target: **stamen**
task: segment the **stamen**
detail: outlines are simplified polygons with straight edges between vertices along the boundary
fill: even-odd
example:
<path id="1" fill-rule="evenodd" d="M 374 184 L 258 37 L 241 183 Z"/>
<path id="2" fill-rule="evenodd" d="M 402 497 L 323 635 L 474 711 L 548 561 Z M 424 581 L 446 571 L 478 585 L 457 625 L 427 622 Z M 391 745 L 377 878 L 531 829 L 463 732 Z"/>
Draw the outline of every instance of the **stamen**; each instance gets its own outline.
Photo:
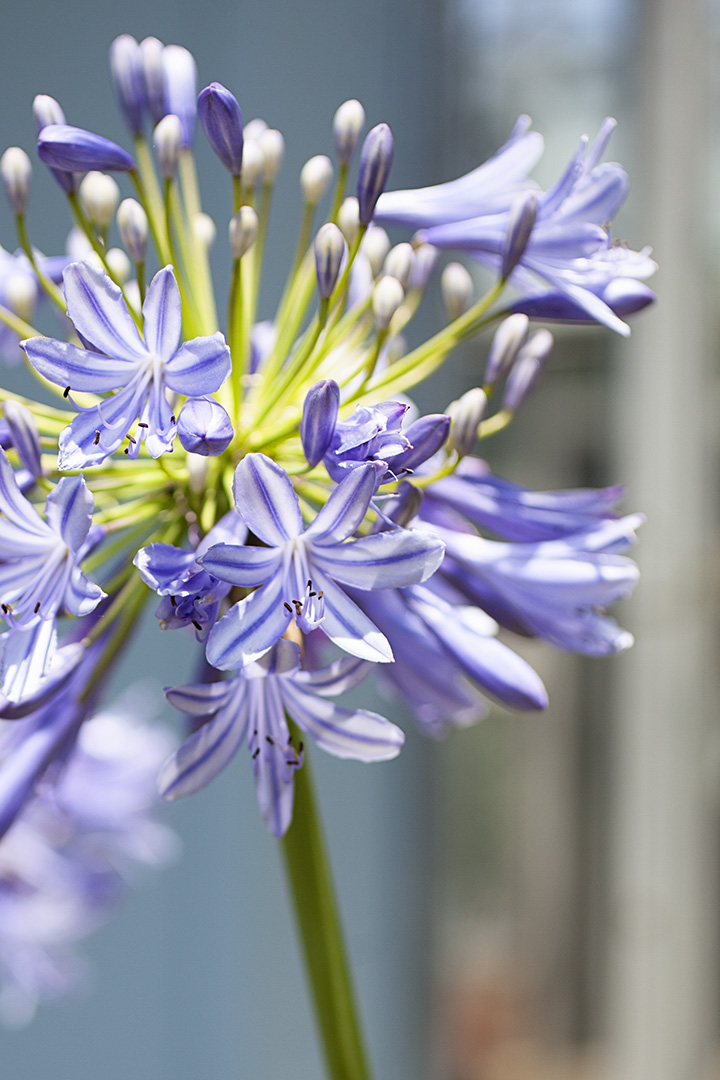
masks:
<path id="1" fill-rule="evenodd" d="M 193 626 L 199 631 L 203 630 L 202 629 L 202 626 L 197 620 L 193 619 L 192 622 Z"/>
<path id="2" fill-rule="evenodd" d="M 146 429 L 150 426 L 145 422 L 138 421 L 138 427 Z"/>
<path id="3" fill-rule="evenodd" d="M 171 595 L 169 598 L 171 603 L 171 606 L 174 608 L 178 607 L 177 606 L 176 598 L 175 597 Z"/>
<path id="4" fill-rule="evenodd" d="M 34 608 L 34 612 L 36 615 L 39 611 L 41 606 L 41 601 L 38 601 L 35 606 Z"/>
<path id="5" fill-rule="evenodd" d="M 252 756 L 252 760 L 254 760 L 259 756 L 260 752 L 260 747 L 257 747 L 255 751 L 253 752 Z"/>
<path id="6" fill-rule="evenodd" d="M 284 603 L 284 607 L 286 608 L 288 612 L 292 614 L 292 608 L 290 604 L 286 601 Z"/>
<path id="7" fill-rule="evenodd" d="M 100 439 L 100 431 L 96 430 L 94 437 L 93 443 L 96 447 L 99 443 Z"/>
<path id="8" fill-rule="evenodd" d="M 71 386 L 68 385 L 65 389 L 63 393 L 63 396 L 66 400 L 71 390 Z"/>

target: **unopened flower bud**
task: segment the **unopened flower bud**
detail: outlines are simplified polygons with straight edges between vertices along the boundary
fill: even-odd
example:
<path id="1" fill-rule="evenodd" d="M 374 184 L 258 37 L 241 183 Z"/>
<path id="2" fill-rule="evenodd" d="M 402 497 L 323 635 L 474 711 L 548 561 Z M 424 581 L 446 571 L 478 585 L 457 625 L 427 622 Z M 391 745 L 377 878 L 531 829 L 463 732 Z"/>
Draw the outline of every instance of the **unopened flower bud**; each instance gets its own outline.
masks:
<path id="1" fill-rule="evenodd" d="M 147 105 L 152 121 L 156 124 L 168 111 L 167 107 L 165 77 L 163 62 L 164 44 L 158 39 L 152 36 L 144 39 L 140 43 L 139 47 L 146 94 Z"/>
<path id="2" fill-rule="evenodd" d="M 31 412 L 22 404 L 8 397 L 3 404 L 4 417 L 9 429 L 11 439 L 23 467 L 36 479 L 43 475 L 41 460 L 41 447 L 39 435 L 36 424 Z"/>
<path id="3" fill-rule="evenodd" d="M 0 158 L 0 172 L 7 197 L 14 214 L 18 216 L 25 214 L 30 190 L 30 183 L 32 171 L 30 160 L 26 152 L 19 147 L 9 147 Z"/>
<path id="4" fill-rule="evenodd" d="M 449 321 L 454 321 L 468 310 L 473 297 L 474 289 L 472 277 L 465 266 L 457 262 L 452 262 L 445 267 L 441 276 L 441 289 L 443 301 Z"/>
<path id="5" fill-rule="evenodd" d="M 114 247 L 107 250 L 106 259 L 109 268 L 116 282 L 122 285 L 129 279 L 132 271 L 132 265 L 125 251 L 118 247 Z"/>
<path id="6" fill-rule="evenodd" d="M 258 226 L 258 216 L 252 207 L 244 205 L 232 217 L 229 224 L 229 238 L 231 250 L 234 259 L 240 259 L 252 246 L 257 238 Z"/>
<path id="7" fill-rule="evenodd" d="M 263 155 L 263 179 L 266 184 L 274 184 L 281 167 L 284 155 L 285 142 L 281 132 L 275 129 L 268 128 L 258 136 L 258 142 Z"/>
<path id="8" fill-rule="evenodd" d="M 301 171 L 300 182 L 305 202 L 311 206 L 316 206 L 326 193 L 332 180 L 333 172 L 333 167 L 329 158 L 324 155 L 315 155 L 306 162 Z"/>
<path id="9" fill-rule="evenodd" d="M 60 105 L 55 99 L 48 95 L 38 94 L 33 101 L 33 114 L 36 126 L 37 133 L 49 125 L 64 125 L 66 121 L 65 115 Z"/>
<path id="10" fill-rule="evenodd" d="M 464 456 L 471 451 L 477 439 L 478 427 L 482 420 L 487 406 L 487 396 L 483 390 L 477 387 L 471 389 L 449 405 L 447 410 L 452 422 L 448 442 L 449 448 L 456 451 L 460 456 Z"/>
<path id="11" fill-rule="evenodd" d="M 386 257 L 390 249 L 391 244 L 387 233 L 381 226 L 370 225 L 361 244 L 361 250 L 368 260 L 371 268 L 373 277 L 377 277 L 381 271 Z"/>
<path id="12" fill-rule="evenodd" d="M 365 111 L 361 103 L 355 99 L 346 100 L 337 110 L 333 120 L 333 131 L 337 156 L 340 165 L 348 165 L 354 153 L 360 134 L 365 122 Z"/>
<path id="13" fill-rule="evenodd" d="M 503 279 L 508 278 L 519 262 L 526 248 L 536 221 L 538 208 L 536 194 L 531 191 L 520 194 L 514 201 L 510 209 L 502 256 L 501 275 Z"/>
<path id="14" fill-rule="evenodd" d="M 21 318 L 27 321 L 31 318 L 37 301 L 37 287 L 34 276 L 30 273 L 20 270 L 9 275 L 5 283 L 5 302 L 8 308 Z"/>
<path id="15" fill-rule="evenodd" d="M 349 247 L 353 244 L 359 228 L 359 208 L 357 199 L 351 196 L 344 199 L 339 210 L 338 217 L 338 225 Z"/>
<path id="16" fill-rule="evenodd" d="M 339 228 L 334 223 L 327 223 L 320 228 L 317 234 L 314 246 L 318 291 L 321 298 L 326 299 L 330 297 L 337 282 L 346 250 L 345 240 Z"/>
<path id="17" fill-rule="evenodd" d="M 390 462 L 393 472 L 397 473 L 414 471 L 417 467 L 437 453 L 447 440 L 450 429 L 451 421 L 450 417 L 444 414 L 431 414 L 421 417 L 415 421 L 405 430 L 404 434 L 411 444 L 410 448 L 393 457 Z"/>
<path id="18" fill-rule="evenodd" d="M 408 243 L 400 243 L 391 249 L 386 257 L 383 269 L 385 273 L 397 278 L 405 290 L 407 288 L 415 258 L 412 246 Z"/>
<path id="19" fill-rule="evenodd" d="M 510 316 L 501 323 L 494 336 L 487 361 L 484 382 L 487 388 L 493 387 L 511 366 L 527 335 L 529 320 L 526 315 L 517 313 Z"/>
<path id="20" fill-rule="evenodd" d="M 145 262 L 148 232 L 148 221 L 146 213 L 142 206 L 134 199 L 126 198 L 121 202 L 116 215 L 116 220 L 122 241 L 133 262 L 137 264 Z"/>
<path id="21" fill-rule="evenodd" d="M 165 179 L 172 179 L 177 171 L 183 136 L 181 119 L 175 114 L 169 113 L 159 121 L 154 130 L 153 142 L 155 147 L 160 169 Z"/>
<path id="22" fill-rule="evenodd" d="M 257 139 L 248 137 L 246 127 L 242 161 L 242 181 L 246 188 L 254 188 L 260 180 L 263 174 L 264 164 L 264 155 Z"/>
<path id="23" fill-rule="evenodd" d="M 181 124 L 181 147 L 188 148 L 193 146 L 196 111 L 197 89 L 197 70 L 194 58 L 190 52 L 182 46 L 169 45 L 164 48 L 162 56 L 165 83 L 167 112 L 179 117 Z"/>
<path id="24" fill-rule="evenodd" d="M 140 47 L 135 38 L 128 34 L 121 34 L 111 43 L 109 54 L 111 75 L 119 105 L 131 132 L 136 135 L 141 134 L 147 105 L 147 93 Z"/>
<path id="25" fill-rule="evenodd" d="M 309 464 L 312 468 L 320 462 L 330 446 L 335 429 L 338 414 L 340 398 L 338 384 L 332 380 L 324 380 L 315 384 L 308 392 L 305 398 L 300 429 L 300 435 L 304 453 Z"/>
<path id="26" fill-rule="evenodd" d="M 105 229 L 110 223 L 117 207 L 120 194 L 119 187 L 113 178 L 104 173 L 96 171 L 92 171 L 87 173 L 81 182 L 78 191 L 79 198 L 83 211 L 89 220 L 100 229 Z"/>
<path id="27" fill-rule="evenodd" d="M 244 130 L 245 139 L 257 140 L 260 136 L 268 127 L 267 122 L 260 118 L 254 118 L 246 124 Z"/>
<path id="28" fill-rule="evenodd" d="M 225 450 L 232 440 L 234 433 L 230 419 L 226 411 L 214 398 L 205 397 L 188 400 L 180 411 L 177 422 L 177 435 L 186 451 L 203 456 L 217 456 Z"/>
<path id="29" fill-rule="evenodd" d="M 413 290 L 424 291 L 437 262 L 439 255 L 439 250 L 431 244 L 423 243 L 414 248 L 414 258 L 409 281 L 409 288 Z"/>
<path id="30" fill-rule="evenodd" d="M 404 291 L 402 285 L 396 278 L 385 274 L 376 285 L 373 292 L 372 305 L 375 324 L 378 330 L 386 332 L 393 316 L 404 300 Z"/>
<path id="31" fill-rule="evenodd" d="M 71 172 L 83 172 L 95 169 L 102 171 L 129 171 L 135 169 L 135 164 L 131 156 L 118 145 L 110 140 L 81 128 L 60 124 L 43 127 L 38 137 L 38 154 L 42 161 L 53 168 Z"/>
<path id="32" fill-rule="evenodd" d="M 204 212 L 199 212 L 194 217 L 192 223 L 193 233 L 196 239 L 204 248 L 209 249 L 213 244 L 216 238 L 217 230 L 215 223 L 212 217 Z"/>
<path id="33" fill-rule="evenodd" d="M 388 125 L 381 123 L 372 128 L 364 141 L 361 153 L 357 189 L 360 223 L 367 226 L 372 218 L 378 198 L 385 188 L 392 164 L 394 145 L 392 134 Z"/>
<path id="34" fill-rule="evenodd" d="M 554 342 L 552 334 L 544 328 L 531 335 L 518 354 L 506 383 L 502 404 L 503 409 L 514 413 L 526 399 L 534 388 L 542 372 Z"/>
<path id="35" fill-rule="evenodd" d="M 66 121 L 64 113 L 58 102 L 48 95 L 40 95 L 35 96 L 33 103 L 33 112 L 36 128 L 38 134 L 46 127 L 52 125 L 65 125 Z M 50 171 L 63 189 L 68 193 L 76 191 L 80 177 L 72 172 L 51 168 Z"/>
<path id="36" fill-rule="evenodd" d="M 240 175 L 243 158 L 243 124 L 240 106 L 233 94 L 218 82 L 214 82 L 201 91 L 197 102 L 198 116 L 209 142 L 223 163 L 233 176 Z"/>
<path id="37" fill-rule="evenodd" d="M 385 503 L 384 509 L 387 516 L 399 526 L 406 527 L 415 519 L 423 501 L 423 491 L 407 481 L 403 481 L 398 487 L 396 495 Z"/>

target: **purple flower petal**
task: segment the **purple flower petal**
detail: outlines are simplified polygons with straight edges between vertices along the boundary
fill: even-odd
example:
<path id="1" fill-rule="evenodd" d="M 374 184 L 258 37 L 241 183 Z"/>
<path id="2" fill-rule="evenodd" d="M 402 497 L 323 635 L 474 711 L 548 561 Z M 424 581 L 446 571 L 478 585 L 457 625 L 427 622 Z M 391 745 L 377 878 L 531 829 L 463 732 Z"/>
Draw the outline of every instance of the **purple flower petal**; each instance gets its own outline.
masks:
<path id="1" fill-rule="evenodd" d="M 21 341 L 20 346 L 25 352 L 30 362 L 37 371 L 51 382 L 69 387 L 77 391 L 90 391 L 98 393 L 118 389 L 126 384 L 136 366 L 136 361 L 120 357 L 109 358 L 103 354 L 80 348 L 62 341 L 40 337 Z"/>
<path id="2" fill-rule="evenodd" d="M 246 598 L 233 606 L 215 625 L 209 635 L 207 647 L 207 660 L 219 670 L 238 669 L 257 659 L 267 652 L 284 633 L 292 617 L 284 605 L 282 575 L 277 575 Z"/>
<path id="3" fill-rule="evenodd" d="M 166 266 L 155 274 L 149 286 L 142 310 L 144 321 L 144 336 L 146 348 L 166 362 L 170 361 L 178 349 L 182 325 L 181 301 L 178 286 L 171 266 Z"/>
<path id="4" fill-rule="evenodd" d="M 88 490 L 83 477 L 63 477 L 47 497 L 45 511 L 49 525 L 63 540 L 73 552 L 77 552 L 86 538 L 91 524 L 94 501 L 92 493 Z"/>
<path id="5" fill-rule="evenodd" d="M 246 733 L 249 713 L 247 688 L 239 683 L 226 704 L 217 711 L 214 717 L 204 724 L 192 735 L 182 745 L 163 766 L 158 777 L 158 787 L 161 795 L 170 800 L 194 793 L 207 785 L 226 767 L 241 745 Z M 170 697 L 177 692 L 171 691 L 167 695 L 172 704 L 187 710 L 184 696 Z M 220 687 L 227 693 L 227 684 L 212 684 Z M 206 702 L 206 712 L 212 711 L 212 703 Z M 180 690 L 200 689 L 187 687 Z"/>
<path id="6" fill-rule="evenodd" d="M 359 760 L 365 762 L 388 760 L 398 756 L 404 742 L 404 734 L 400 729 L 381 716 L 363 709 L 349 710 L 330 702 L 299 691 L 290 681 L 281 684 L 280 691 L 285 707 L 292 718 L 324 750 L 339 758 Z"/>
<path id="7" fill-rule="evenodd" d="M 365 679 L 374 666 L 370 662 L 351 656 L 341 658 L 328 666 L 321 669 L 310 671 L 306 670 L 297 672 L 294 677 L 294 681 L 298 686 L 309 689 L 315 694 L 323 696 L 337 696 L 352 689 Z"/>
<path id="8" fill-rule="evenodd" d="M 199 337 L 184 343 L 167 363 L 165 370 L 165 382 L 170 390 L 196 397 L 213 393 L 221 386 L 231 369 L 230 351 L 222 334 L 218 332 L 208 337 Z"/>
<path id="9" fill-rule="evenodd" d="M 375 625 L 341 589 L 315 571 L 314 582 L 316 589 L 323 591 L 324 606 L 324 617 L 322 623 L 322 631 L 343 650 L 355 656 L 377 663 L 390 663 L 393 659 L 393 652 L 387 639 Z"/>
<path id="10" fill-rule="evenodd" d="M 444 556 L 444 543 L 431 534 L 412 529 L 378 533 L 331 547 L 313 547 L 311 557 L 313 576 L 316 567 L 341 583 L 365 590 L 381 588 L 401 588 L 424 581 L 438 569 Z"/>
<path id="11" fill-rule="evenodd" d="M 333 491 L 325 505 L 321 508 L 305 535 L 316 545 L 334 545 L 352 535 L 364 518 L 371 499 L 376 490 L 378 477 L 385 472 L 385 463 L 365 463 L 352 470 Z"/>
<path id="12" fill-rule="evenodd" d="M 302 520 L 298 501 L 291 481 L 282 468 L 262 454 L 253 453 L 245 456 L 236 468 L 233 489 L 237 511 L 253 533 L 270 546 L 279 546 L 301 534 Z"/>
<path id="13" fill-rule="evenodd" d="M 105 353 L 114 360 L 148 360 L 148 353 L 124 300 L 121 289 L 101 270 L 85 262 L 74 262 L 63 272 L 64 290 L 69 316 L 78 332 L 100 352 Z"/>
<path id="14" fill-rule="evenodd" d="M 262 585 L 275 575 L 282 563 L 282 551 L 276 548 L 271 548 L 220 543 L 214 546 L 198 560 L 205 570 L 221 580 L 236 586 L 251 587 Z"/>

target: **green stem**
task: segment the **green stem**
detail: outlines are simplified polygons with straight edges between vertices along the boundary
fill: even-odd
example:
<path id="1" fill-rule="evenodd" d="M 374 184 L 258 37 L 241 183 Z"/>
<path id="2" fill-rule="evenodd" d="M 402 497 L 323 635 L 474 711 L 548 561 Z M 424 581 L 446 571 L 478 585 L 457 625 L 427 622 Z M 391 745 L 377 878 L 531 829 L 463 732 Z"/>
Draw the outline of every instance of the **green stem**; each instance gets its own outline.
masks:
<path id="1" fill-rule="evenodd" d="M 371 1080 L 366 1058 L 321 825 L 315 799 L 307 755 L 295 778 L 295 798 L 292 824 L 282 841 L 287 876 L 295 906 L 296 918 L 304 952 L 306 969 L 313 997 L 330 1080 Z"/>

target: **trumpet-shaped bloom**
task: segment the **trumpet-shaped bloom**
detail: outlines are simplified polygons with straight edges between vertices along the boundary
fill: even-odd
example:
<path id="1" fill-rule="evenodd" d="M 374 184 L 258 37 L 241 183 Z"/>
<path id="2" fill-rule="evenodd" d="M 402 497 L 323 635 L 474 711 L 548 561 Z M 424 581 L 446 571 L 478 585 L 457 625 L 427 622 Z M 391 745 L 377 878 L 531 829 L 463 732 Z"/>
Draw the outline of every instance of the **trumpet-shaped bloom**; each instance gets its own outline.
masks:
<path id="1" fill-rule="evenodd" d="M 294 615 L 298 627 L 306 633 L 320 626 L 328 637 L 344 650 L 370 661 L 391 662 L 393 653 L 386 638 L 339 586 L 348 585 L 364 590 L 402 587 L 423 581 L 437 569 L 443 557 L 443 544 L 435 537 L 421 531 L 400 529 L 349 540 L 364 519 L 379 476 L 386 471 L 386 462 L 366 463 L 354 469 L 335 489 L 310 526 L 303 532 L 299 503 L 288 475 L 276 464 L 262 454 L 248 454 L 235 471 L 234 496 L 238 512 L 251 531 L 265 546 L 216 545 L 198 560 L 205 570 L 231 585 L 257 589 L 235 605 L 215 625 L 208 638 L 207 659 L 219 669 L 236 669 L 263 656 L 284 633 Z"/>
<path id="2" fill-rule="evenodd" d="M 562 176 L 552 188 L 538 196 L 535 224 L 511 280 L 528 295 L 538 293 L 541 283 L 548 284 L 593 319 L 625 335 L 630 331 L 603 296 L 603 292 L 615 278 L 644 279 L 657 269 L 646 248 L 638 253 L 612 243 L 607 225 L 618 211 L 628 192 L 628 177 L 620 164 L 600 162 L 616 121 L 607 118 L 591 146 L 584 135 Z M 484 206 L 464 216 L 448 209 L 449 200 L 441 184 L 434 197 L 415 192 L 397 193 L 395 212 L 383 217 L 382 200 L 379 204 L 377 221 L 401 221 L 400 211 L 405 206 L 406 219 L 423 226 L 418 238 L 442 249 L 463 250 L 500 273 L 504 258 L 512 212 L 511 205 L 497 209 Z M 417 210 L 427 202 L 431 209 L 423 218 Z"/>
<path id="3" fill-rule="evenodd" d="M 218 776 L 245 741 L 252 758 L 258 802 L 267 825 L 276 837 L 283 835 L 291 822 L 295 771 L 302 765 L 303 747 L 294 745 L 286 721 L 285 713 L 324 750 L 338 757 L 370 762 L 390 759 L 398 755 L 404 740 L 402 731 L 383 717 L 363 709 L 349 710 L 325 700 L 357 685 L 370 670 L 371 664 L 348 656 L 325 668 L 314 671 L 301 671 L 298 645 L 282 639 L 258 661 L 249 664 L 226 682 L 183 686 L 165 691 L 171 704 L 194 717 L 207 719 L 166 763 L 159 777 L 160 793 L 170 799 L 196 792 Z"/>
<path id="4" fill-rule="evenodd" d="M 527 173 L 537 162 L 543 152 L 543 138 L 539 133 L 529 131 L 530 117 L 520 116 L 509 139 L 491 158 L 468 174 L 453 181 L 425 188 L 383 193 L 378 200 L 373 220 L 377 224 L 401 225 L 416 229 L 471 219 L 481 215 L 491 215 L 508 211 L 517 195 L 528 190 L 535 190 L 538 186 L 527 177 Z"/>
<path id="5" fill-rule="evenodd" d="M 59 437 L 59 469 L 81 469 L 101 462 L 128 437 L 131 441 L 125 452 L 136 458 L 142 441 L 153 458 L 171 449 L 176 432 L 176 420 L 165 391 L 194 396 L 210 394 L 218 389 L 231 369 L 230 352 L 221 333 L 195 338 L 180 345 L 182 301 L 171 266 L 155 274 L 143 303 L 144 337 L 140 335 L 119 288 L 103 273 L 84 261 L 69 265 L 63 276 L 68 315 L 87 348 L 83 349 L 61 341 L 38 337 L 20 343 L 32 365 L 46 378 L 69 391 L 115 392 L 112 396 L 81 412 Z M 129 433 L 137 420 L 135 435 Z"/>

